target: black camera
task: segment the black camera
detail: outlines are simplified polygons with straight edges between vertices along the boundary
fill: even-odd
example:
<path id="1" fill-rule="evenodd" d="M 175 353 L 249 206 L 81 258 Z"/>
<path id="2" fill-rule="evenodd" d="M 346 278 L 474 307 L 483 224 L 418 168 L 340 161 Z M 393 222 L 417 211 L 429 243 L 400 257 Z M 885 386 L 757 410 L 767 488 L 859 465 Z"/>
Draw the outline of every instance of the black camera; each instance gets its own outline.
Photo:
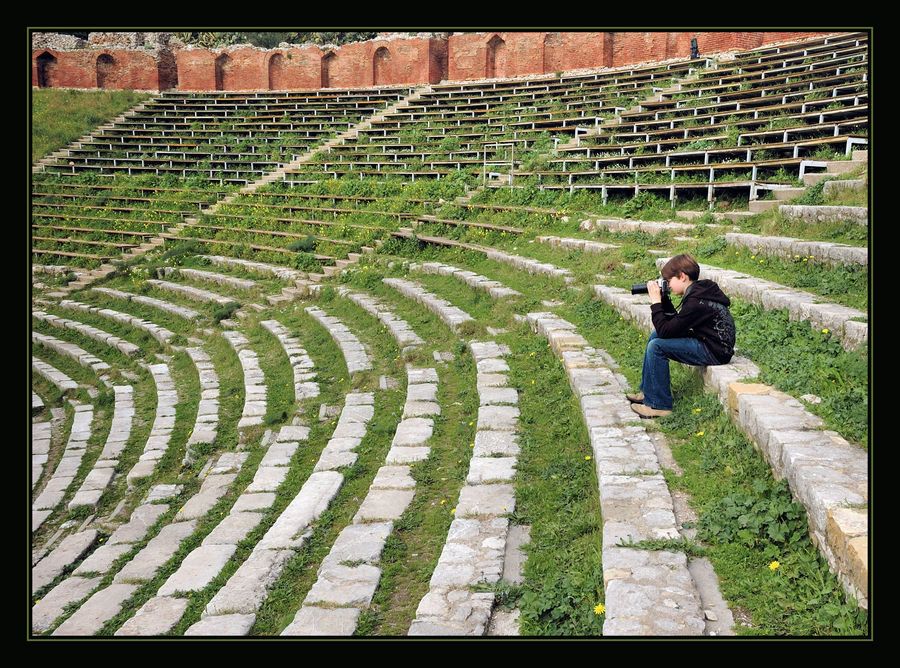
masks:
<path id="1" fill-rule="evenodd" d="M 647 283 L 641 283 L 639 284 L 635 284 L 631 286 L 631 294 L 648 294 Z M 668 294 L 669 289 L 667 280 L 663 278 L 658 278 L 656 281 L 660 288 L 662 296 Z"/>

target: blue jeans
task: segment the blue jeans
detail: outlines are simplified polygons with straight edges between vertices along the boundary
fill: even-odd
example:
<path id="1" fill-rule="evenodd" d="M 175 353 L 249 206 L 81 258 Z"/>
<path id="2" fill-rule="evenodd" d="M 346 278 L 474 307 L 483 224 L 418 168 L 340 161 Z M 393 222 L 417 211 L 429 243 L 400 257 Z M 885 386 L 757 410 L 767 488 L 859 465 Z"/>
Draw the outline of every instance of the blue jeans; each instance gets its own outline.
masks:
<path id="1" fill-rule="evenodd" d="M 717 364 L 700 341 L 694 338 L 659 338 L 655 330 L 650 336 L 644 356 L 640 389 L 644 394 L 643 404 L 659 410 L 673 410 L 673 400 L 670 387 L 669 359 L 693 366 L 709 366 Z"/>

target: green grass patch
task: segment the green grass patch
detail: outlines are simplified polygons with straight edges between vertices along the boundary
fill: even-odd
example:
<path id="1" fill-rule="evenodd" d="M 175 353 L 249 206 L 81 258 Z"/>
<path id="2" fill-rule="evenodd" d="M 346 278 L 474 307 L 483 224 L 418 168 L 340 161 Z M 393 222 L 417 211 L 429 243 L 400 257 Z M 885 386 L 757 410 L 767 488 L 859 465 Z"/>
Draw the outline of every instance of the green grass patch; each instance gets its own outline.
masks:
<path id="1" fill-rule="evenodd" d="M 148 94 L 128 90 L 118 91 L 101 90 L 91 91 L 46 88 L 31 91 L 31 158 L 33 163 L 45 155 L 65 146 L 98 126 L 148 98 Z"/>

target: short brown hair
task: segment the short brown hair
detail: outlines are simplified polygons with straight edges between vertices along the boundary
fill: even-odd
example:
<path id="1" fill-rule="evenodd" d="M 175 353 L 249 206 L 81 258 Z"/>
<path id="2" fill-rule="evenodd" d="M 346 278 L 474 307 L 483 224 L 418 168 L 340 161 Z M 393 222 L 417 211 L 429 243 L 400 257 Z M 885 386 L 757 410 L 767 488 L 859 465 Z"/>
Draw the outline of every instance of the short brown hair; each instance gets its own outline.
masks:
<path id="1" fill-rule="evenodd" d="M 671 258 L 664 266 L 661 271 L 661 275 L 664 279 L 669 280 L 681 273 L 685 273 L 691 281 L 695 281 L 699 279 L 700 267 L 696 260 L 690 254 L 681 254 Z"/>

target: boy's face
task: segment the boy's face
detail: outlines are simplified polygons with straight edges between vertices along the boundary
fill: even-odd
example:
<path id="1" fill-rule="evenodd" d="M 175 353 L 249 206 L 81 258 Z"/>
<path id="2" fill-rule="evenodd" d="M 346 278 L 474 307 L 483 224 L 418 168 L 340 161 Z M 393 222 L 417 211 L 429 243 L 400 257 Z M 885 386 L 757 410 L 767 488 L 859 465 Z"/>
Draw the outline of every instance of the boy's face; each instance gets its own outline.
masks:
<path id="1" fill-rule="evenodd" d="M 678 295 L 683 295 L 687 288 L 692 282 L 685 272 L 680 272 L 668 280 L 670 293 Z"/>

